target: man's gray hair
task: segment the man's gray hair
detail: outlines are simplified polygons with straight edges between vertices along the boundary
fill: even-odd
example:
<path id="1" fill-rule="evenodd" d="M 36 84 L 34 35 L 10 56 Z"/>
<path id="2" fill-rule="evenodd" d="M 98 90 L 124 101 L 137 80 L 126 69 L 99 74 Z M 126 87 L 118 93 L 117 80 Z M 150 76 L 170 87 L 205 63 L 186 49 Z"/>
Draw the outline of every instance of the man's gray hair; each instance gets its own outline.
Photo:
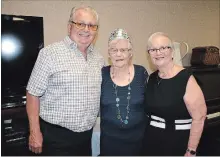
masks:
<path id="1" fill-rule="evenodd" d="M 97 12 L 96 11 L 96 10 L 89 6 L 81 6 L 77 7 L 73 7 L 71 10 L 69 21 L 69 22 L 76 19 L 74 19 L 75 17 L 75 15 L 76 11 L 80 10 L 84 10 L 92 13 L 93 15 L 96 19 L 96 21 L 97 25 L 99 21 L 99 17 Z"/>
<path id="2" fill-rule="evenodd" d="M 157 33 L 153 33 L 148 39 L 147 45 L 147 49 L 151 48 L 152 44 L 152 41 L 154 37 L 162 36 L 167 38 L 171 41 L 170 42 L 169 46 L 172 48 L 173 48 L 173 43 L 169 36 L 167 36 L 169 35 L 163 32 L 155 32 Z"/>

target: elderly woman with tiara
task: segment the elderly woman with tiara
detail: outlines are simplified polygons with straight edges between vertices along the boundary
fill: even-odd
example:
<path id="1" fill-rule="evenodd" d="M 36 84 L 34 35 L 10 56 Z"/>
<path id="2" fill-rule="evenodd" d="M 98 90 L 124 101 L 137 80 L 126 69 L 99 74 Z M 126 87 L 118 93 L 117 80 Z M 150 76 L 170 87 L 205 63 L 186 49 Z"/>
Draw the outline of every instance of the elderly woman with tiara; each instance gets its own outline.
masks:
<path id="1" fill-rule="evenodd" d="M 105 156 L 136 156 L 140 155 L 143 137 L 146 124 L 146 117 L 144 113 L 144 95 L 145 83 L 148 76 L 146 69 L 142 66 L 133 64 L 132 59 L 133 52 L 132 45 L 130 38 L 125 30 L 121 29 L 115 29 L 111 34 L 109 38 L 108 45 L 108 52 L 110 60 L 113 64 L 102 69 L 102 75 L 103 81 L 102 81 L 101 104 L 101 108 L 100 112 L 101 118 L 101 122 L 100 129 L 101 127 L 100 148 L 100 155 Z"/>

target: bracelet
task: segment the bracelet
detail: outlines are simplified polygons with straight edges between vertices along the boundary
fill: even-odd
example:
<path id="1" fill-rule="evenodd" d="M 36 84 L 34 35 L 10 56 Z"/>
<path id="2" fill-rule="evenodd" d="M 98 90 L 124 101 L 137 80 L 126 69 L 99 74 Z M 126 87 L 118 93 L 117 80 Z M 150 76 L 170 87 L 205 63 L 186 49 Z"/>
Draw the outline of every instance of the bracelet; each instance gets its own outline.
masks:
<path id="1" fill-rule="evenodd" d="M 188 148 L 187 151 L 188 152 L 192 155 L 196 155 L 196 151 L 192 150 Z"/>

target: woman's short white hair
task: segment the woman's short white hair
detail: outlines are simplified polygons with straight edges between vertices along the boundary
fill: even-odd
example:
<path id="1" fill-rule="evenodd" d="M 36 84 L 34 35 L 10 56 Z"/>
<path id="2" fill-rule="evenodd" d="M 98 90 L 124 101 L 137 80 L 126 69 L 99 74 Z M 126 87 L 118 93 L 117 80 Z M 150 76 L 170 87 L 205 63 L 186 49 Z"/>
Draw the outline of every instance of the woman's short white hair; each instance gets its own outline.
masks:
<path id="1" fill-rule="evenodd" d="M 99 17 L 97 12 L 96 11 L 96 10 L 89 6 L 82 6 L 78 7 L 73 7 L 71 10 L 69 21 L 69 22 L 76 19 L 74 19 L 75 17 L 75 13 L 79 10 L 84 10 L 92 13 L 96 19 L 96 21 L 97 25 L 99 21 Z"/>
<path id="2" fill-rule="evenodd" d="M 167 36 L 169 35 L 163 32 L 155 32 L 157 33 L 153 33 L 148 39 L 147 45 L 147 49 L 151 48 L 152 44 L 152 41 L 154 37 L 156 37 L 160 36 L 168 38 L 170 42 L 169 46 L 172 48 L 173 48 L 173 43 L 169 36 Z"/>

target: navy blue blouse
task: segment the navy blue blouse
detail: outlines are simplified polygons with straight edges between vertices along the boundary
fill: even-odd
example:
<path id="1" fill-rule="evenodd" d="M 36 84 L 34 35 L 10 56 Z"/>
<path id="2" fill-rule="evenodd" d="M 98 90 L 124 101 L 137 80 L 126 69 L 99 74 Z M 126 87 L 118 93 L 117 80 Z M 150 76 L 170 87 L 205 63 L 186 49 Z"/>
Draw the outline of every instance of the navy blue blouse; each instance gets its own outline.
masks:
<path id="1" fill-rule="evenodd" d="M 134 77 L 130 85 L 131 88 L 130 93 L 131 98 L 130 101 L 130 110 L 129 115 L 128 124 L 122 123 L 117 117 L 116 97 L 115 92 L 114 84 L 111 78 L 110 73 L 110 66 L 104 67 L 102 70 L 102 75 L 103 81 L 102 81 L 101 104 L 101 113 L 100 111 L 101 119 L 101 147 L 100 145 L 101 151 L 101 155 L 139 155 L 139 147 L 141 147 L 141 143 L 143 138 L 145 126 L 146 126 L 146 117 L 144 113 L 144 98 L 145 86 L 146 80 L 148 76 L 146 69 L 142 66 L 138 65 L 134 65 L 135 73 Z M 129 85 L 125 86 L 117 86 L 118 96 L 120 100 L 119 104 L 120 114 L 123 120 L 126 120 L 127 110 L 126 108 L 128 103 L 127 99 L 128 93 L 128 89 Z"/>

